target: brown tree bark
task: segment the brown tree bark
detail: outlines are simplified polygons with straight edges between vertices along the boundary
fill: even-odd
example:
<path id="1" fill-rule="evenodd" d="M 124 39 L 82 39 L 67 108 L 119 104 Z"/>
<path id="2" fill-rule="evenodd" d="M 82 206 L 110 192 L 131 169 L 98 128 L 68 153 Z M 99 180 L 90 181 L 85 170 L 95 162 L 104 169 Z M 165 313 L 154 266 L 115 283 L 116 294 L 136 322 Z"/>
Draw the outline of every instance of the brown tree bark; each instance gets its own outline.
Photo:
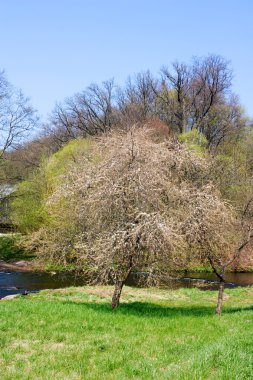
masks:
<path id="1" fill-rule="evenodd" d="M 216 310 L 216 314 L 220 316 L 222 311 L 223 298 L 224 294 L 224 285 L 225 285 L 224 281 L 220 281 L 219 287 L 218 298 Z"/>
<path id="2" fill-rule="evenodd" d="M 126 281 L 118 281 L 115 283 L 115 287 L 114 292 L 112 298 L 112 309 L 114 309 L 118 307 L 119 306 L 119 302 L 123 286 L 125 282 Z"/>
<path id="3" fill-rule="evenodd" d="M 130 258 L 130 262 L 129 267 L 125 275 L 123 280 L 117 280 L 115 281 L 115 285 L 114 292 L 112 298 L 112 302 L 111 304 L 113 309 L 117 308 L 119 305 L 120 298 L 122 290 L 122 289 L 128 278 L 132 270 L 133 266 L 132 259 L 132 255 Z"/>

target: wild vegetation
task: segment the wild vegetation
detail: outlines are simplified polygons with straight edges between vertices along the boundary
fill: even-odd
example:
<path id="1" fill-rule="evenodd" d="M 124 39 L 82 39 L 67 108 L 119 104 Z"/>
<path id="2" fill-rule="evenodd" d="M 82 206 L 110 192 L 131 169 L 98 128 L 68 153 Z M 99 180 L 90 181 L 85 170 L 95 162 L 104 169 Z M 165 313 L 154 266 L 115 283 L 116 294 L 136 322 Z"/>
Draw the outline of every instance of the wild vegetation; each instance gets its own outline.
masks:
<path id="1" fill-rule="evenodd" d="M 23 135 L 23 130 L 31 129 L 29 122 L 14 135 L 11 122 L 3 124 L 3 146 L 1 162 L 1 173 L 3 181 L 18 184 L 12 204 L 11 218 L 17 229 L 24 234 L 23 246 L 45 260 L 82 270 L 92 283 L 114 283 L 115 291 L 112 300 L 113 309 L 118 306 L 122 288 L 131 271 L 143 271 L 147 273 L 150 284 L 159 284 L 160 279 L 170 271 L 186 269 L 193 263 L 210 267 L 219 278 L 220 284 L 217 313 L 221 313 L 226 269 L 237 263 L 245 248 L 249 248 L 252 238 L 253 197 L 252 188 L 252 128 L 237 98 L 231 91 L 232 73 L 229 63 L 220 56 L 211 55 L 200 59 L 195 59 L 188 65 L 176 61 L 171 68 L 163 67 L 159 78 L 155 78 L 150 72 L 139 73 L 120 88 L 111 80 L 98 85 L 93 83 L 84 91 L 66 99 L 65 103 L 56 105 L 49 120 L 35 140 L 22 143 L 16 150 L 10 149 L 15 138 Z M 6 131 L 13 136 L 9 144 Z"/>

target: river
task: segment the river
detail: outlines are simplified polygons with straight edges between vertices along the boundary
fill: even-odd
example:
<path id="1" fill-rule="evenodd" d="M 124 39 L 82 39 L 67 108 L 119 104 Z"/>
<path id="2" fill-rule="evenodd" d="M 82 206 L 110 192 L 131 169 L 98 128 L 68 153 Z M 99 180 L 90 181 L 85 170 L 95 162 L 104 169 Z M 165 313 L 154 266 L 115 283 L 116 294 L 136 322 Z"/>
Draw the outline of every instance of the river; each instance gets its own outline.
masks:
<path id="1" fill-rule="evenodd" d="M 26 292 L 26 291 L 31 292 L 38 291 L 44 289 L 51 289 L 62 288 L 72 286 L 81 286 L 86 284 L 85 279 L 81 277 L 78 277 L 72 274 L 56 273 L 17 272 L 2 271 L 0 274 L 0 299 L 8 295 Z M 171 280 L 166 280 L 163 285 L 165 288 L 196 287 L 203 289 L 217 289 L 218 287 L 217 279 L 215 275 L 211 273 L 187 273 L 187 274 L 177 279 Z M 253 285 L 253 273 L 227 273 L 226 277 L 227 287 L 244 286 Z M 135 274 L 128 280 L 128 285 L 138 286 L 138 280 L 140 276 Z"/>

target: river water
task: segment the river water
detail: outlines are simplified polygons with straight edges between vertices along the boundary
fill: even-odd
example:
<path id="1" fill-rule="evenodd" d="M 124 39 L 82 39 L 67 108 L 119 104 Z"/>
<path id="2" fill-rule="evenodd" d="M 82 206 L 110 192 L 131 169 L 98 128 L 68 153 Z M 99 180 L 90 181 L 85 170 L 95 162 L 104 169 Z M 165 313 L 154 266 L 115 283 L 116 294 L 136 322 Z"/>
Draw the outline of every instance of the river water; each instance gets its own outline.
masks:
<path id="1" fill-rule="evenodd" d="M 26 291 L 31 292 L 38 291 L 44 289 L 51 289 L 62 288 L 72 286 L 81 286 L 86 284 L 85 279 L 81 277 L 78 277 L 72 274 L 64 274 L 23 272 L 14 272 L 2 271 L 0 274 L 0 298 L 13 294 L 22 293 Z M 177 274 L 179 278 L 171 280 L 171 279 L 164 281 L 163 287 L 175 289 L 181 287 L 197 287 L 203 289 L 218 289 L 218 283 L 215 275 L 211 273 L 187 273 L 181 277 Z M 229 273 L 226 275 L 227 287 L 244 286 L 253 285 L 253 273 Z M 128 280 L 128 285 L 138 286 L 138 281 L 141 276 L 139 274 L 135 274 Z"/>

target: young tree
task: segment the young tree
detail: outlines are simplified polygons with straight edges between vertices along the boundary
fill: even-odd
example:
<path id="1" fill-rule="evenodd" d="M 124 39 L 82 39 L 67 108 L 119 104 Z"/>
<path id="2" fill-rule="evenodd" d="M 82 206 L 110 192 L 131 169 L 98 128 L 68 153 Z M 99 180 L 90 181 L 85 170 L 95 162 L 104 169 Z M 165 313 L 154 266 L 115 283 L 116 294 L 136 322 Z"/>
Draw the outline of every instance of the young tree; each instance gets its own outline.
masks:
<path id="1" fill-rule="evenodd" d="M 233 264 L 235 260 L 239 258 L 243 250 L 251 240 L 253 236 L 250 224 L 243 219 L 240 221 L 235 211 L 218 196 L 214 197 L 207 194 L 200 194 L 200 197 L 204 196 L 205 200 L 203 201 L 195 199 L 193 203 L 188 207 L 192 209 L 188 211 L 188 215 L 185 219 L 183 228 L 186 234 L 186 238 L 188 245 L 188 251 L 192 258 L 196 258 L 201 262 L 207 264 L 209 263 L 213 271 L 218 278 L 219 282 L 219 290 L 216 310 L 216 314 L 221 315 L 225 282 L 225 273 L 229 266 Z M 217 194 L 217 190 L 214 187 L 212 192 Z M 248 203 L 247 208 L 250 207 L 250 203 Z M 245 207 L 245 214 L 248 212 Z M 199 203 L 201 207 L 196 206 Z"/>
<path id="2" fill-rule="evenodd" d="M 236 260 L 240 258 L 241 253 L 245 247 L 249 244 L 253 237 L 253 235 L 252 228 L 248 226 L 246 230 L 246 235 L 239 245 L 232 254 L 228 255 L 231 256 L 225 260 L 221 260 L 217 261 L 212 255 L 208 255 L 207 257 L 209 261 L 213 271 L 215 273 L 219 280 L 219 289 L 217 305 L 216 310 L 216 314 L 221 316 L 224 295 L 225 279 L 225 272 L 230 265 Z"/>

